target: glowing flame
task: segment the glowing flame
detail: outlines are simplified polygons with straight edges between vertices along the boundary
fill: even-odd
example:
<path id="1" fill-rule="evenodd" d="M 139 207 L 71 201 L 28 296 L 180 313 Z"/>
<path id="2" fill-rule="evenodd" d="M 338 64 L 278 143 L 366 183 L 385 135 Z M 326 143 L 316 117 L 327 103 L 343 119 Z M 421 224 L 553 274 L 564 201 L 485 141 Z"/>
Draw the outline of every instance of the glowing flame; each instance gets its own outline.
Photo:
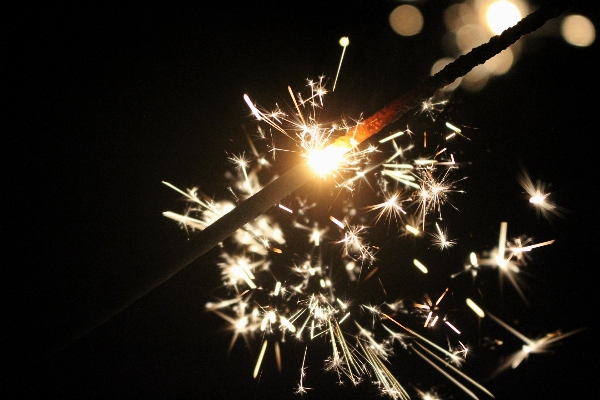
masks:
<path id="1" fill-rule="evenodd" d="M 348 151 L 352 149 L 352 144 L 342 140 L 338 140 L 333 143 L 321 149 L 314 149 L 308 152 L 307 157 L 308 163 L 319 176 L 324 176 L 331 173 L 340 168 L 346 161 L 345 156 Z"/>

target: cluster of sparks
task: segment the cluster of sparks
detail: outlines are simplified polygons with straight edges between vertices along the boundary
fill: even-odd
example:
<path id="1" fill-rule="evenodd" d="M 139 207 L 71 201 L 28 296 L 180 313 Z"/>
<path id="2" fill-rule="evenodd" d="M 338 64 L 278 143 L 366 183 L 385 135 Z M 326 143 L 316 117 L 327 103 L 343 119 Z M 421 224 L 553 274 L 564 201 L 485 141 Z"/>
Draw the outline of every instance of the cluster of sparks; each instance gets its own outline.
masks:
<path id="1" fill-rule="evenodd" d="M 352 126 L 344 122 L 328 125 L 318 122 L 326 90 L 324 77 L 307 83 L 307 94 L 290 92 L 293 105 L 287 113 L 277 106 L 274 111 L 260 110 L 247 95 L 245 99 L 258 124 L 258 138 L 266 143 L 264 153 L 258 151 L 255 141 L 250 140 L 251 155 L 242 154 L 229 156 L 236 172 L 229 174 L 231 184 L 225 200 L 215 200 L 194 189 L 184 191 L 165 183 L 185 197 L 189 206 L 183 214 L 171 212 L 163 213 L 189 231 L 202 230 L 246 199 L 262 189 L 263 183 L 273 179 L 271 165 L 279 150 L 274 139 L 283 135 L 294 142 L 298 151 L 323 179 L 332 180 L 335 193 L 326 213 L 310 196 L 290 196 L 268 213 L 245 225 L 222 244 L 219 265 L 222 278 L 221 294 L 206 304 L 206 309 L 224 320 L 231 334 L 230 350 L 240 339 L 250 348 L 261 343 L 253 373 L 256 378 L 264 368 L 267 351 L 274 353 L 278 371 L 283 369 L 281 348 L 286 341 L 304 347 L 296 394 L 307 394 L 310 378 L 305 372 L 312 353 L 321 354 L 323 348 L 329 349 L 321 368 L 332 373 L 340 383 L 360 384 L 366 381 L 375 385 L 382 395 L 395 399 L 409 399 L 411 389 L 421 398 L 434 399 L 433 392 L 406 385 L 390 369 L 390 360 L 399 350 L 422 360 L 472 398 L 494 397 L 486 388 L 460 370 L 471 349 L 461 336 L 461 326 L 441 305 L 453 293 L 452 284 L 457 276 L 468 273 L 475 279 L 482 268 L 496 268 L 525 300 L 525 296 L 519 285 L 519 274 L 526 265 L 527 255 L 536 248 L 551 244 L 552 240 L 536 244 L 527 237 L 507 240 L 507 223 L 502 223 L 497 248 L 482 254 L 471 253 L 463 269 L 449 277 L 449 285 L 434 301 L 425 293 L 421 301 L 389 300 L 374 304 L 356 300 L 366 282 L 377 279 L 381 293 L 387 299 L 385 284 L 376 275 L 385 266 L 379 264 L 377 254 L 380 246 L 369 242 L 369 234 L 377 226 L 384 226 L 390 235 L 431 241 L 431 247 L 444 251 L 454 245 L 442 216 L 442 209 L 451 204 L 452 197 L 462 192 L 458 186 L 462 178 L 453 178 L 461 164 L 449 148 L 454 141 L 469 140 L 456 125 L 446 121 L 445 131 L 427 137 L 405 129 L 390 133 L 374 144 L 357 147 L 336 145 L 335 139 L 352 132 Z M 469 298 L 464 303 L 480 318 L 487 316 L 523 342 L 523 347 L 497 369 L 514 368 L 529 354 L 544 351 L 550 345 L 570 334 L 553 333 L 536 340 L 528 338 L 498 318 L 484 311 Z M 534 186 L 524 172 L 521 183 L 530 195 L 532 204 L 543 214 L 559 212 L 557 206 L 549 200 L 543 186 Z M 426 336 L 426 331 L 443 327 L 448 341 L 442 346 Z M 446 103 L 428 100 L 420 113 L 433 119 L 433 112 Z M 412 264 L 425 275 L 428 267 L 415 258 Z M 358 206 L 364 192 L 371 203 Z"/>

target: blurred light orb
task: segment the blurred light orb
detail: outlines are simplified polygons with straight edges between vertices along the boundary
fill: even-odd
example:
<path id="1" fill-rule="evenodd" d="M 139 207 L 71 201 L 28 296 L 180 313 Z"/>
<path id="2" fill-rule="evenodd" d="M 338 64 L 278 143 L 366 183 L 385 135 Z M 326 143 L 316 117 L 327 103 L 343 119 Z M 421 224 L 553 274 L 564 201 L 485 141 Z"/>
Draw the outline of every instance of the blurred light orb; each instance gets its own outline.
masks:
<path id="1" fill-rule="evenodd" d="M 462 53 L 466 53 L 476 47 L 485 43 L 490 38 L 486 31 L 482 26 L 475 24 L 462 25 L 463 26 L 457 30 L 456 35 L 456 43 L 458 47 Z"/>
<path id="2" fill-rule="evenodd" d="M 561 26 L 561 33 L 564 40 L 571 45 L 581 47 L 586 47 L 592 44 L 595 40 L 595 28 L 592 22 L 587 17 L 580 15 L 570 15 L 563 19 Z"/>
<path id="3" fill-rule="evenodd" d="M 490 4 L 487 8 L 485 15 L 486 21 L 490 30 L 497 35 L 501 33 L 508 28 L 513 26 L 521 20 L 522 16 L 520 10 L 513 2 L 506 0 L 498 0 Z"/>
<path id="4" fill-rule="evenodd" d="M 482 65 L 493 75 L 502 75 L 508 72 L 513 64 L 514 57 L 511 48 L 507 48 L 490 59 Z"/>
<path id="5" fill-rule="evenodd" d="M 467 91 L 472 92 L 477 92 L 483 89 L 487 83 L 491 75 L 488 69 L 483 65 L 478 65 L 463 77 L 460 86 Z"/>
<path id="6" fill-rule="evenodd" d="M 402 5 L 397 7 L 390 13 L 389 20 L 390 25 L 396 33 L 402 36 L 412 36 L 420 33 L 423 27 L 424 21 L 423 15 L 417 7 L 410 5 Z"/>
<path id="7" fill-rule="evenodd" d="M 340 46 L 345 47 L 347 47 L 349 44 L 349 38 L 347 37 L 341 37 L 339 41 Z"/>
<path id="8" fill-rule="evenodd" d="M 462 24 L 460 19 L 461 13 L 461 6 L 464 4 L 455 4 L 451 5 L 445 9 L 443 17 L 444 18 L 444 22 L 447 28 L 452 31 L 459 29 Z"/>

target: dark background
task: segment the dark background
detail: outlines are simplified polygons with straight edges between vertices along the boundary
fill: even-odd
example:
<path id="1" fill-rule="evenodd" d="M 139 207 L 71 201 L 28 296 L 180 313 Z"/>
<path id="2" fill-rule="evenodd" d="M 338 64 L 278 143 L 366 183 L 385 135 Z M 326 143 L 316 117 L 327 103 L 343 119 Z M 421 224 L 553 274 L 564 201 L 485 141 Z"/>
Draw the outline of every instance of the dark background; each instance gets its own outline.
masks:
<path id="1" fill-rule="evenodd" d="M 242 97 L 245 92 L 264 107 L 288 101 L 287 85 L 300 89 L 308 79 L 324 74 L 333 79 L 342 50 L 337 41 L 344 35 L 351 37 L 336 91 L 325 99 L 330 118 L 368 116 L 427 75 L 433 62 L 442 56 L 442 13 L 448 2 L 420 2 L 426 23 L 422 34 L 407 39 L 392 33 L 386 18 L 397 2 L 388 1 L 260 2 L 196 4 L 190 7 L 158 7 L 137 3 L 119 6 L 63 4 L 11 9 L 4 4 L 3 113 L 4 211 L 2 217 L 3 322 L 2 391 L 10 398 L 48 397 L 209 398 L 292 398 L 303 349 L 290 345 L 284 355 L 284 373 L 279 376 L 271 360 L 258 381 L 251 377 L 259 342 L 249 352 L 239 341 L 228 355 L 229 333 L 222 332 L 223 321 L 203 308 L 220 282 L 213 251 L 100 327 L 89 330 L 162 273 L 171 252 L 187 239 L 184 232 L 160 214 L 165 210 L 182 211 L 179 195 L 162 185 L 163 179 L 183 188 L 198 186 L 210 195 L 223 192 L 222 177 L 227 166 L 226 151 L 248 150 L 243 129 L 253 123 Z M 596 162 L 598 42 L 587 48 L 574 48 L 558 37 L 538 35 L 528 39 L 520 59 L 507 75 L 494 79 L 478 94 L 456 91 L 452 99 L 452 118 L 467 127 L 473 141 L 465 144 L 464 157 L 472 162 L 452 227 L 470 243 L 456 249 L 457 260 L 464 260 L 469 251 L 495 245 L 500 221 L 509 221 L 509 237 L 525 233 L 540 240 L 556 239 L 555 244 L 535 253 L 530 269 L 529 308 L 507 287 L 505 297 L 485 299 L 486 306 L 534 338 L 550 331 L 588 328 L 560 343 L 554 354 L 535 354 L 516 370 L 505 372 L 486 385 L 499 398 L 565 398 L 595 390 L 592 371 L 597 360 L 597 307 L 596 288 L 598 211 Z M 553 223 L 536 218 L 514 176 L 521 162 L 533 177 L 552 183 L 556 202 L 571 211 Z M 315 360 L 308 371 L 309 398 L 378 397 L 372 386 L 339 387 Z M 465 396 L 423 363 L 401 356 L 395 361 L 419 379 L 436 382 L 445 398 Z M 478 365 L 493 368 L 503 350 L 487 359 L 474 355 L 473 375 L 479 378 Z M 495 325 L 481 327 L 513 342 L 511 350 L 521 346 Z M 600 20 L 591 9 L 575 8 L 597 24 Z M 451 272 L 461 268 L 461 263 L 449 266 Z"/>

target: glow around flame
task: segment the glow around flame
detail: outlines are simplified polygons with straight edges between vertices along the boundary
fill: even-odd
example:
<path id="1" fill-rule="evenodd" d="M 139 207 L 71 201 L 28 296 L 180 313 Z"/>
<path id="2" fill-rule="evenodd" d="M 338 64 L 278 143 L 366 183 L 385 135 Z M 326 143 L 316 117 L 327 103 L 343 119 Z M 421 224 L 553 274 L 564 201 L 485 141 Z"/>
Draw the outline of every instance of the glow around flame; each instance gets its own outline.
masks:
<path id="1" fill-rule="evenodd" d="M 308 164 L 318 175 L 322 177 L 332 173 L 340 168 L 344 164 L 346 163 L 346 155 L 353 147 L 353 143 L 351 141 L 343 140 L 336 140 L 335 142 L 321 149 L 316 149 L 312 150 L 307 153 Z"/>

